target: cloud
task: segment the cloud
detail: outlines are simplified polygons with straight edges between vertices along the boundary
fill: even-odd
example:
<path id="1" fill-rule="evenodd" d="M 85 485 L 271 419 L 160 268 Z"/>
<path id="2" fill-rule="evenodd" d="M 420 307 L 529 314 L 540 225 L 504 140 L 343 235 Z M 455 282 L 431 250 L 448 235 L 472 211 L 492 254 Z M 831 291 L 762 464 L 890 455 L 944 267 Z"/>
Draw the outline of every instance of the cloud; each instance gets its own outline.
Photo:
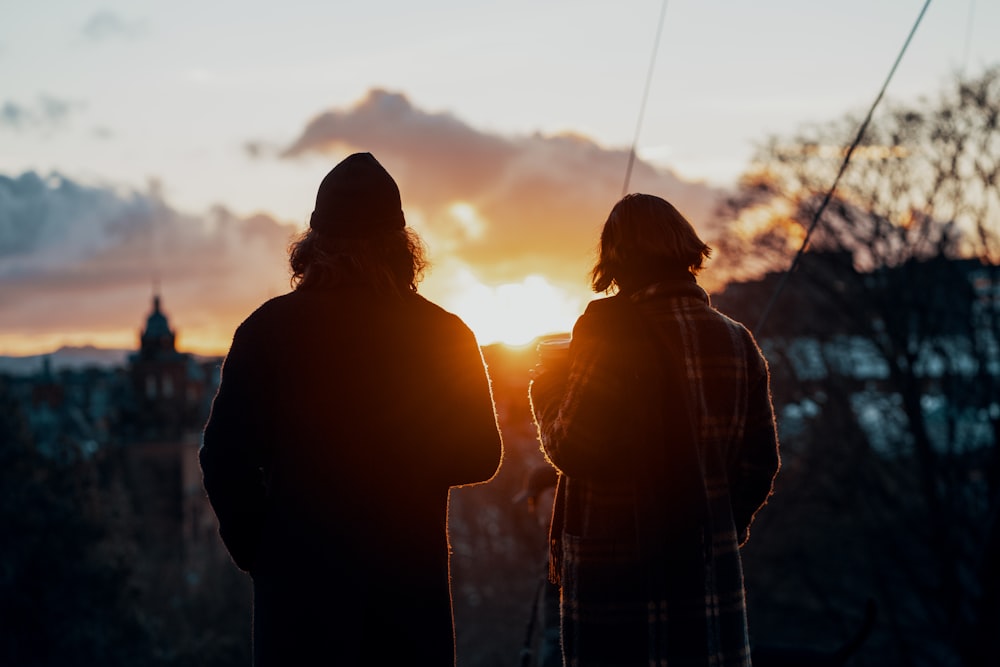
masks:
<path id="1" fill-rule="evenodd" d="M 0 109 L 0 124 L 7 125 L 13 127 L 20 127 L 25 121 L 29 113 L 26 109 L 21 106 L 7 100 Z"/>
<path id="2" fill-rule="evenodd" d="M 298 138 L 281 153 L 286 160 L 312 154 L 331 156 L 331 165 L 353 151 L 371 151 L 399 182 L 408 219 L 427 239 L 435 265 L 457 263 L 473 269 L 479 279 L 488 284 L 522 281 L 526 276 L 541 274 L 556 283 L 586 287 L 587 273 L 593 260 L 600 228 L 621 193 L 629 150 L 603 147 L 587 137 L 574 134 L 506 136 L 477 129 L 446 112 L 430 112 L 414 106 L 405 95 L 375 88 L 353 106 L 325 111 L 308 122 Z M 704 184 L 686 181 L 671 172 L 637 159 L 633 169 L 630 191 L 645 191 L 665 197 L 683 211 L 707 239 L 714 233 L 712 214 L 723 192 Z"/>
<path id="3" fill-rule="evenodd" d="M 225 341 L 235 325 L 263 300 L 288 289 L 285 249 L 296 228 L 264 215 L 239 218 L 221 206 L 202 216 L 187 215 L 173 209 L 154 192 L 121 191 L 110 187 L 80 184 L 57 174 L 45 176 L 29 171 L 15 178 L 0 175 L 0 307 L 5 317 L 4 334 L 15 337 L 50 331 L 136 329 L 141 325 L 154 281 L 160 283 L 166 307 L 183 316 L 182 328 L 191 339 L 216 337 Z"/>
<path id="4" fill-rule="evenodd" d="M 133 37 L 141 33 L 142 26 L 140 22 L 126 19 L 109 10 L 103 10 L 95 13 L 89 17 L 82 27 L 82 32 L 84 36 L 93 41 L 98 42 L 120 37 Z"/>
<path id="5" fill-rule="evenodd" d="M 34 129 L 51 129 L 64 124 L 71 114 L 80 105 L 68 100 L 60 99 L 41 94 L 33 104 L 24 104 L 6 100 L 0 108 L 0 126 L 5 126 L 15 130 Z"/>
<path id="6" fill-rule="evenodd" d="M 479 130 L 448 113 L 422 111 L 402 95 L 375 89 L 354 106 L 326 111 L 309 122 L 295 141 L 283 148 L 250 141 L 244 148 L 249 158 L 290 160 L 313 155 L 332 165 L 354 150 L 372 151 L 399 182 L 408 219 L 428 242 L 432 269 L 420 292 L 456 311 L 471 299 L 486 323 L 538 317 L 518 314 L 531 298 L 545 315 L 558 315 L 567 327 L 590 295 L 587 278 L 601 225 L 621 191 L 628 150 L 602 147 L 588 138 L 572 134 L 509 136 Z M 61 175 L 27 172 L 18 176 L 0 176 L 0 307 L 4 320 L 0 352 L 24 341 L 74 332 L 78 342 L 84 334 L 107 344 L 102 331 L 125 337 L 127 346 L 144 321 L 154 283 L 160 284 L 164 306 L 180 336 L 180 349 L 223 351 L 235 326 L 264 300 L 289 290 L 286 244 L 301 227 L 262 214 L 243 218 L 221 206 L 198 216 L 178 211 L 152 185 L 146 192 L 79 182 Z M 674 202 L 710 240 L 712 235 L 711 213 L 722 192 L 637 160 L 630 190 L 656 193 Z M 71 105 L 40 103 L 30 108 L 9 104 L 7 123 L 29 124 L 71 112 Z M 511 315 L 493 313 L 510 306 Z"/>
<path id="7" fill-rule="evenodd" d="M 280 146 L 270 142 L 260 141 L 245 141 L 242 146 L 243 152 L 246 157 L 251 160 L 264 159 L 271 159 L 282 154 L 283 149 Z"/>

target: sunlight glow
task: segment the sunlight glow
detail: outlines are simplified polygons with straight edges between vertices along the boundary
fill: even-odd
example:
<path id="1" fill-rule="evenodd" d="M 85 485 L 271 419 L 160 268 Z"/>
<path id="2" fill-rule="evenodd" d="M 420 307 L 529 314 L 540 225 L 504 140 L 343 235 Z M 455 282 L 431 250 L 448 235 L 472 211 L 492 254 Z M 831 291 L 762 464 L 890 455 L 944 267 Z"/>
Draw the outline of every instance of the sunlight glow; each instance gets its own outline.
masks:
<path id="1" fill-rule="evenodd" d="M 787 247 L 791 249 L 797 248 L 805 238 L 805 231 L 802 226 L 792 220 L 793 208 L 792 203 L 783 199 L 773 199 L 765 204 L 752 207 L 742 211 L 735 227 L 735 231 L 741 238 L 749 240 L 770 230 L 781 229 L 785 235 Z"/>
<path id="2" fill-rule="evenodd" d="M 490 286 L 483 283 L 467 268 L 461 268 L 448 279 L 448 289 L 432 297 L 434 301 L 460 316 L 473 331 L 481 345 L 501 343 L 513 346 L 524 346 L 543 334 L 570 332 L 590 296 L 584 287 L 577 294 L 553 285 L 542 275 L 529 275 L 520 281 Z M 138 349 L 142 318 L 137 317 L 138 326 L 109 329 L 83 329 L 70 332 L 0 332 L 0 356 L 24 356 L 46 354 L 65 346 L 133 350 Z M 224 356 L 231 341 L 232 332 L 230 320 L 219 322 L 191 322 L 184 319 L 182 311 L 171 308 L 169 313 L 178 317 L 170 322 L 177 328 L 177 350 L 207 356 Z"/>
<path id="3" fill-rule="evenodd" d="M 487 225 L 480 217 L 476 209 L 470 204 L 463 202 L 455 202 L 449 208 L 450 215 L 457 221 L 468 238 L 475 239 L 482 237 Z"/>
<path id="4" fill-rule="evenodd" d="M 15 333 L 0 334 L 0 356 L 30 356 L 50 353 L 62 347 L 83 347 L 92 346 L 105 349 L 137 349 L 139 334 L 137 330 L 117 330 L 115 331 L 86 331 L 66 333 L 48 332 L 38 332 L 33 334 Z"/>
<path id="5" fill-rule="evenodd" d="M 136 328 L 123 328 L 115 330 L 84 330 L 69 332 L 41 332 L 34 334 L 12 333 L 0 333 L 0 356 L 13 356 L 17 357 L 47 354 L 64 347 L 76 348 L 93 347 L 102 349 L 135 350 L 139 347 L 140 330 Z M 206 356 L 224 356 L 231 341 L 231 332 L 218 327 L 212 327 L 204 330 L 193 328 L 179 328 L 175 343 L 178 351 Z"/>
<path id="6" fill-rule="evenodd" d="M 582 300 L 551 284 L 543 276 L 529 275 L 520 282 L 488 286 L 482 283 L 467 269 L 459 273 L 459 292 L 447 302 L 447 306 L 464 320 L 475 333 L 480 344 L 502 343 L 513 346 L 526 345 L 537 337 L 549 333 L 570 331 L 583 306 Z"/>

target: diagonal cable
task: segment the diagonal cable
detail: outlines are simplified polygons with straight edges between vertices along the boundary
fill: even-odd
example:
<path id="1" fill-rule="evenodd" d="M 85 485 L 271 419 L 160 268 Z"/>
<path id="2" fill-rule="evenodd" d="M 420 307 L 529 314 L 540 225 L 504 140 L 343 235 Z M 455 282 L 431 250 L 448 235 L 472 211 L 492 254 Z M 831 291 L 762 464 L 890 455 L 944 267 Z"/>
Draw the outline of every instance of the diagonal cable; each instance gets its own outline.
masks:
<path id="1" fill-rule="evenodd" d="M 636 155 L 637 145 L 644 117 L 659 45 L 661 37 L 667 5 L 667 0 L 663 0 L 654 44 L 637 121 L 632 144 L 630 150 L 622 193 L 623 197 L 627 194 L 634 162 Z"/>
<path id="2" fill-rule="evenodd" d="M 792 263 L 788 269 L 782 276 L 763 311 L 754 330 L 755 335 L 759 335 L 778 297 L 787 283 L 790 275 L 796 270 L 807 247 L 811 236 L 818 224 L 822 215 L 832 198 L 837 186 L 849 163 L 855 149 L 860 143 L 878 105 L 884 96 L 889 84 L 929 6 L 931 0 L 926 0 L 879 92 L 860 127 L 854 140 L 846 153 L 837 175 L 819 207 L 814 214 L 802 243 L 797 251 Z"/>

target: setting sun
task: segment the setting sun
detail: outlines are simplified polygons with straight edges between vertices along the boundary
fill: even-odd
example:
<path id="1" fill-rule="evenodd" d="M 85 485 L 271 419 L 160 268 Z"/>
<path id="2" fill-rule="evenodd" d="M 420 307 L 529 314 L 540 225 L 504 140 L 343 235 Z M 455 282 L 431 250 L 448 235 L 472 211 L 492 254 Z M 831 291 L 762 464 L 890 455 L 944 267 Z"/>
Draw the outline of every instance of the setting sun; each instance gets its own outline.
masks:
<path id="1" fill-rule="evenodd" d="M 556 332 L 570 331 L 576 319 L 583 310 L 583 299 L 570 294 L 548 282 L 543 276 L 533 275 L 525 277 L 521 282 L 487 286 L 477 280 L 471 273 L 466 271 L 461 274 L 458 294 L 449 300 L 448 306 L 467 323 L 475 333 L 480 344 L 502 343 L 513 346 L 525 345 L 539 336 Z"/>

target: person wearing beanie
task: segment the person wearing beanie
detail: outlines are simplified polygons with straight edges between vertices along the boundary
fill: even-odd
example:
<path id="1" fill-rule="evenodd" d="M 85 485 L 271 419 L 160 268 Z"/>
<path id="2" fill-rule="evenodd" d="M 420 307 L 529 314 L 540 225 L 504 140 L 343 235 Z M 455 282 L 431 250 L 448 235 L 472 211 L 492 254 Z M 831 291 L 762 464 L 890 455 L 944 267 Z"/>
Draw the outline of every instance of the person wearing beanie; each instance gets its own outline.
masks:
<path id="1" fill-rule="evenodd" d="M 204 485 L 218 520 L 220 534 L 235 564 L 251 576 L 253 584 L 253 650 L 255 666 L 309 665 L 455 664 L 455 645 L 450 587 L 447 515 L 449 488 L 491 480 L 501 463 L 502 448 L 489 381 L 477 340 L 461 320 L 416 293 L 425 264 L 422 241 L 406 224 L 398 186 L 371 153 L 355 153 L 336 165 L 321 182 L 308 228 L 289 247 L 293 291 L 265 302 L 236 329 L 203 435 L 200 457 Z"/>
<path id="2" fill-rule="evenodd" d="M 550 527 L 549 581 L 560 586 L 561 644 L 564 665 L 664 665 L 750 667 L 751 659 L 740 547 L 746 542 L 754 517 L 771 495 L 780 460 L 767 362 L 749 330 L 717 311 L 695 279 L 711 251 L 684 216 L 662 197 L 629 193 L 614 206 L 603 227 L 592 283 L 595 292 L 616 291 L 614 296 L 592 301 L 574 326 L 567 359 L 558 364 L 543 363 L 528 389 L 543 454 L 559 473 Z"/>

